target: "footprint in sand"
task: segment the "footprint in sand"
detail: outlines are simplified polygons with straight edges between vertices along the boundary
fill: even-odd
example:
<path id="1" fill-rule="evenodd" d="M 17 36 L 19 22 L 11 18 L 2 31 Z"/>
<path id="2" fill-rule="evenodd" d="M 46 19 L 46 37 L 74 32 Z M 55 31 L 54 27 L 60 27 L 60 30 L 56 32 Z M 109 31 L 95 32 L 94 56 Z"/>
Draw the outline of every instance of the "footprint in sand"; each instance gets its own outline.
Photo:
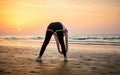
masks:
<path id="1" fill-rule="evenodd" d="M 4 72 L 6 70 L 4 69 L 0 68 L 0 72 Z"/>
<path id="2" fill-rule="evenodd" d="M 12 73 L 8 71 L 7 71 L 4 69 L 0 68 L 0 73 Z"/>
<path id="3" fill-rule="evenodd" d="M 41 72 L 37 71 L 30 71 L 30 73 L 35 73 L 39 74 Z"/>

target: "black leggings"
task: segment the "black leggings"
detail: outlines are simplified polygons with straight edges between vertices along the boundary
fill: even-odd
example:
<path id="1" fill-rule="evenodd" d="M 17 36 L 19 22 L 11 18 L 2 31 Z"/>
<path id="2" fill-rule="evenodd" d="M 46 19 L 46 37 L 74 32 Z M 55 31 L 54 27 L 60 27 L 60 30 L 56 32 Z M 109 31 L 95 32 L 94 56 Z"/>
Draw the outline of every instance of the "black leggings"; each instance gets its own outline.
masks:
<path id="1" fill-rule="evenodd" d="M 41 50 L 39 56 L 41 57 L 43 54 L 46 48 L 46 47 L 48 44 L 50 40 L 52 35 L 53 35 L 53 32 L 51 31 L 46 31 L 46 34 L 44 42 L 41 48 Z M 65 57 L 66 55 L 66 50 L 64 42 L 64 38 L 63 31 L 57 31 L 57 33 L 56 31 L 59 42 L 61 46 L 62 51 Z"/>

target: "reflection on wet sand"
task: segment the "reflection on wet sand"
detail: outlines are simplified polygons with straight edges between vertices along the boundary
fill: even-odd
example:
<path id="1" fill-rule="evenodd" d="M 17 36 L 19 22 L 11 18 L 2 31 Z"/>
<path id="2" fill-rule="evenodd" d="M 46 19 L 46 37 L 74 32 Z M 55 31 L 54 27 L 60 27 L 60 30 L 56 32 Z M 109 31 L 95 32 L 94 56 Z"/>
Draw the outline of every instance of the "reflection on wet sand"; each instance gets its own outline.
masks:
<path id="1" fill-rule="evenodd" d="M 67 63 L 69 62 L 65 62 L 62 61 L 58 62 L 57 62 L 53 64 L 51 63 L 39 63 L 39 65 L 41 69 L 40 70 L 40 74 L 43 75 L 70 75 L 69 70 L 67 67 Z"/>

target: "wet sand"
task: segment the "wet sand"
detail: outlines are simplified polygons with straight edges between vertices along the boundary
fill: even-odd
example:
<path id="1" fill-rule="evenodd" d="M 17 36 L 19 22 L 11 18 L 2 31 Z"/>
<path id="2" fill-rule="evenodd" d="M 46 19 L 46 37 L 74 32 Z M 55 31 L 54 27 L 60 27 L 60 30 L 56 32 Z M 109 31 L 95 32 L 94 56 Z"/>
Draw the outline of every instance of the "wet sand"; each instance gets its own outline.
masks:
<path id="1" fill-rule="evenodd" d="M 59 54 L 55 43 L 50 43 L 46 49 L 46 50 L 43 56 L 43 60 L 41 63 L 35 61 L 37 56 L 38 56 L 40 48 L 42 43 L 19 42 L 1 41 L 0 44 L 0 75 L 120 75 L 120 46 L 108 45 L 91 45 L 73 44 L 69 44 L 68 58 L 69 60 L 68 62 L 64 62 L 63 60 L 63 56 L 60 54 Z"/>

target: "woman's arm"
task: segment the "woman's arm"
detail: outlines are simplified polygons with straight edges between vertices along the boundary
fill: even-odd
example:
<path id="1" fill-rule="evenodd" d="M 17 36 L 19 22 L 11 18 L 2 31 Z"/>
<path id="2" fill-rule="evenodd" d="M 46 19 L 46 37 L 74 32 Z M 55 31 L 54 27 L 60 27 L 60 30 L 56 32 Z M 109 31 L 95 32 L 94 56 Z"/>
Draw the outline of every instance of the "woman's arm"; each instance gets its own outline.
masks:
<path id="1" fill-rule="evenodd" d="M 61 50 L 60 52 L 59 42 L 58 39 L 56 35 L 54 35 L 54 36 L 57 46 L 59 53 L 63 54 Z"/>

